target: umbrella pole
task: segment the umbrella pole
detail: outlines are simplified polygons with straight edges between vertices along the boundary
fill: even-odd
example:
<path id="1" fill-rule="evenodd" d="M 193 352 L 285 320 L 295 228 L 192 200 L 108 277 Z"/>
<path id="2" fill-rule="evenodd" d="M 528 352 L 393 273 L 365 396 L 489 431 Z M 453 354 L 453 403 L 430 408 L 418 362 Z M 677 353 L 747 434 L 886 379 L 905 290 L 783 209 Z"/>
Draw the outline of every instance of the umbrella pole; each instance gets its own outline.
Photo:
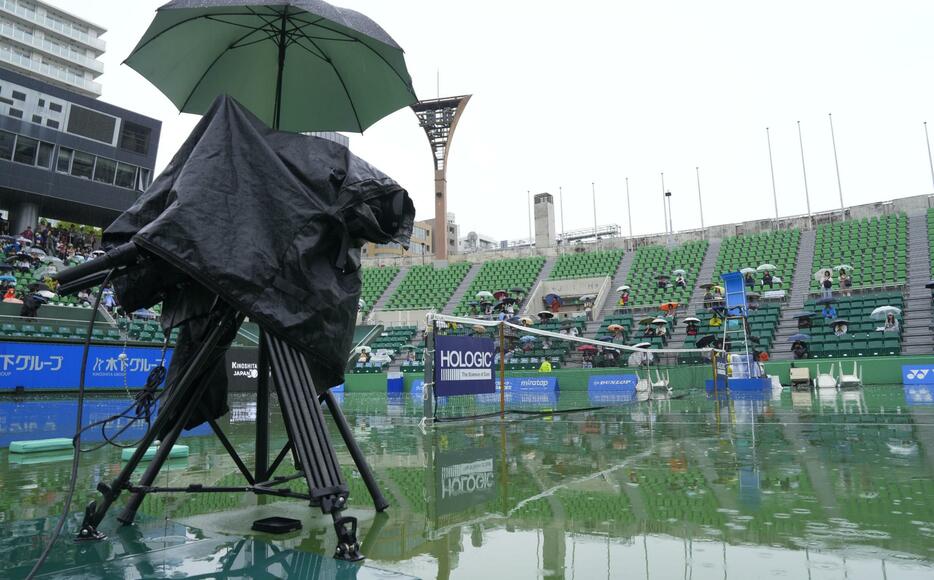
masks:
<path id="1" fill-rule="evenodd" d="M 288 6 L 285 6 L 280 19 L 280 25 L 278 43 L 278 64 L 273 121 L 273 128 L 279 130 L 280 126 L 281 106 L 281 99 L 283 76 L 286 51 L 286 30 Z"/>

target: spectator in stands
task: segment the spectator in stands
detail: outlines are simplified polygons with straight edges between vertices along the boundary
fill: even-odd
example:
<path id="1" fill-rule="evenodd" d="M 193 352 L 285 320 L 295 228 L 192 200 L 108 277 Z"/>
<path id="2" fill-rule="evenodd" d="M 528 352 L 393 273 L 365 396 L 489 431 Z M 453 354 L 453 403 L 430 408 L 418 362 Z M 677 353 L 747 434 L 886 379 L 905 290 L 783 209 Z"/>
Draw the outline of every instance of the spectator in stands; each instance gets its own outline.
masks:
<path id="1" fill-rule="evenodd" d="M 812 326 L 811 318 L 808 316 L 803 316 L 798 318 L 797 327 L 799 330 L 810 329 Z"/>
<path id="2" fill-rule="evenodd" d="M 755 285 L 755 279 L 751 272 L 747 272 L 744 277 L 744 282 L 746 286 L 750 289 L 752 289 Z"/>
<path id="3" fill-rule="evenodd" d="M 621 294 L 618 302 L 619 306 L 625 308 L 627 305 L 630 298 L 630 290 L 626 289 Z"/>
<path id="4" fill-rule="evenodd" d="M 645 329 L 643 333 L 643 337 L 652 337 L 656 336 L 656 328 L 652 325 L 646 325 Z"/>
<path id="5" fill-rule="evenodd" d="M 847 273 L 845 269 L 841 269 L 839 273 L 839 282 L 840 288 L 844 296 L 851 296 L 852 281 L 852 277 Z"/>
<path id="6" fill-rule="evenodd" d="M 703 297 L 703 306 L 706 310 L 713 306 L 713 300 L 714 296 L 710 288 L 708 288 L 705 293 Z"/>
<path id="7" fill-rule="evenodd" d="M 542 349 L 547 350 L 551 349 L 552 345 L 549 338 L 545 336 L 542 340 Z"/>
<path id="8" fill-rule="evenodd" d="M 593 320 L 593 302 L 586 302 L 584 308 L 585 317 L 588 322 Z"/>
<path id="9" fill-rule="evenodd" d="M 25 230 L 21 232 L 20 236 L 29 240 L 32 241 L 35 239 L 35 235 L 31 227 L 32 226 L 27 226 Z"/>
<path id="10" fill-rule="evenodd" d="M 6 290 L 3 296 L 3 302 L 11 302 L 18 299 L 16 297 L 15 287 L 9 286 Z"/>
<path id="11" fill-rule="evenodd" d="M 824 318 L 828 320 L 834 320 L 837 316 L 837 311 L 835 307 L 834 307 L 832 303 L 826 303 L 823 308 L 821 313 Z"/>
<path id="12" fill-rule="evenodd" d="M 770 271 L 767 270 L 763 272 L 762 279 L 762 283 L 761 281 L 763 287 L 767 285 L 770 289 L 773 288 L 773 276 Z"/>
<path id="13" fill-rule="evenodd" d="M 841 337 L 847 334 L 848 329 L 848 325 L 844 322 L 835 322 L 833 325 L 834 334 L 838 337 Z"/>
<path id="14" fill-rule="evenodd" d="M 822 291 L 822 298 L 833 298 L 832 286 L 833 288 L 833 281 L 832 276 L 830 270 L 825 270 L 821 279 L 820 284 Z"/>
<path id="15" fill-rule="evenodd" d="M 668 334 L 667 325 L 659 324 L 658 323 L 656 331 L 656 335 L 662 338 L 664 342 L 667 342 L 667 336 Z"/>
<path id="16" fill-rule="evenodd" d="M 808 358 L 808 348 L 805 342 L 799 341 L 795 341 L 792 346 L 791 350 L 795 359 L 797 360 L 804 359 Z"/>
<path id="17" fill-rule="evenodd" d="M 668 283 L 669 281 L 667 277 L 665 276 L 658 276 L 657 281 L 657 287 L 660 289 L 667 289 L 669 285 Z"/>
<path id="18" fill-rule="evenodd" d="M 360 354 L 358 358 L 358 364 L 366 364 L 370 362 L 371 356 L 369 351 L 363 350 Z"/>
<path id="19" fill-rule="evenodd" d="M 683 275 L 679 274 L 676 278 L 675 283 L 676 286 L 680 288 L 686 288 L 686 281 Z"/>
<path id="20" fill-rule="evenodd" d="M 620 327 L 612 334 L 611 341 L 615 344 L 623 344 L 625 341 L 625 333 L 624 328 Z"/>
<path id="21" fill-rule="evenodd" d="M 899 333 L 899 323 L 892 312 L 889 312 L 886 317 L 885 322 L 883 328 L 883 332 Z"/>
<path id="22" fill-rule="evenodd" d="M 551 304 L 549 306 L 550 311 L 554 314 L 556 315 L 559 313 L 561 305 L 559 300 L 552 300 Z"/>
<path id="23" fill-rule="evenodd" d="M 574 337 L 578 337 L 580 333 L 579 330 L 576 325 L 572 325 L 568 330 L 568 335 Z"/>

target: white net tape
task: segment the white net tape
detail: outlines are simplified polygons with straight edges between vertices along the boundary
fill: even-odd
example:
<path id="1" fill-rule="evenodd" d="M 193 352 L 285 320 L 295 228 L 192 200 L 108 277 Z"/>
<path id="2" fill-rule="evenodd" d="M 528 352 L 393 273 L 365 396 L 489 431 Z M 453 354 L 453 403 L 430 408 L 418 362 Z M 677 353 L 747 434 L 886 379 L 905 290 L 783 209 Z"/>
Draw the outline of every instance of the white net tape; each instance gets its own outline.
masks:
<path id="1" fill-rule="evenodd" d="M 544 330 L 529 326 L 519 325 L 505 321 L 492 320 L 453 316 L 436 313 L 428 313 L 427 318 L 429 326 L 438 322 L 459 324 L 470 326 L 497 327 L 502 326 L 518 330 L 526 334 L 551 338 L 557 340 L 573 342 L 582 345 L 590 345 L 619 351 L 648 353 L 654 355 L 662 354 L 701 353 L 708 355 L 713 352 L 723 353 L 722 350 L 709 347 L 705 348 L 644 348 L 564 334 Z"/>

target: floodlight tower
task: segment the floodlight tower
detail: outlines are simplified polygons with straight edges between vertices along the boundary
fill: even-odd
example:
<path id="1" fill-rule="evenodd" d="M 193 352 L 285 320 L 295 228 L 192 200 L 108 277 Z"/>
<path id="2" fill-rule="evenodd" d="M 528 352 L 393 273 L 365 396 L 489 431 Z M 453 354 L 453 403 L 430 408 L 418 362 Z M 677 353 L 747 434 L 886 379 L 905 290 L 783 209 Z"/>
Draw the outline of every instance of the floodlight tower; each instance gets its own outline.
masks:
<path id="1" fill-rule="evenodd" d="M 471 95 L 458 96 L 419 101 L 411 106 L 427 136 L 431 147 L 435 171 L 435 215 L 433 227 L 433 242 L 436 260 L 447 260 L 448 254 L 446 179 L 447 159 L 456 125 Z"/>

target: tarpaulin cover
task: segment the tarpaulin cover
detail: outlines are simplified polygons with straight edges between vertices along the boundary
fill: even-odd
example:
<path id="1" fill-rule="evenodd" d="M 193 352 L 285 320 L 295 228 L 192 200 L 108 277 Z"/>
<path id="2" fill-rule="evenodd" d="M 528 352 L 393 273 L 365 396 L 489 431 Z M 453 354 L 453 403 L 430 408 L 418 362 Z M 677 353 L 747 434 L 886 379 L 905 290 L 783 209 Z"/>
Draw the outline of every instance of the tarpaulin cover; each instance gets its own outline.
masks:
<path id="1" fill-rule="evenodd" d="M 345 362 L 350 348 L 362 283 L 359 248 L 365 242 L 409 244 L 415 209 L 404 188 L 345 148 L 327 139 L 271 130 L 233 99 L 224 95 L 216 100 L 164 171 L 139 200 L 105 231 L 103 241 L 106 247 L 132 241 L 160 258 L 114 281 L 120 304 L 129 312 L 164 300 L 163 325 L 178 325 L 208 312 L 211 294 L 216 293 L 265 329 L 305 352 L 319 390 L 342 383 Z M 196 325 L 181 330 L 174 368 L 188 349 L 184 341 L 196 342 L 207 330 Z M 195 280 L 203 288 L 178 286 L 180 278 L 161 259 Z M 222 371 L 210 379 L 227 382 Z"/>

